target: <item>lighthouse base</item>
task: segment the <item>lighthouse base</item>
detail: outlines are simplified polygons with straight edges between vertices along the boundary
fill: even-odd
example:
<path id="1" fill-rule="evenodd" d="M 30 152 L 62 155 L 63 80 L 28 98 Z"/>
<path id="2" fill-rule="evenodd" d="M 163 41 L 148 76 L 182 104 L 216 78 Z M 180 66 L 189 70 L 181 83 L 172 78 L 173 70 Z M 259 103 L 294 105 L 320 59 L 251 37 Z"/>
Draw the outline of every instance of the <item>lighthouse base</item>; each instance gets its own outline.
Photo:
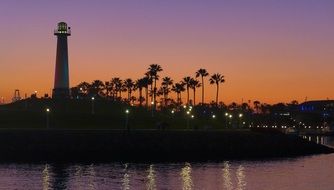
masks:
<path id="1" fill-rule="evenodd" d="M 55 88 L 54 90 L 53 88 L 52 97 L 54 99 L 69 99 L 70 97 L 70 90 L 67 88 Z"/>

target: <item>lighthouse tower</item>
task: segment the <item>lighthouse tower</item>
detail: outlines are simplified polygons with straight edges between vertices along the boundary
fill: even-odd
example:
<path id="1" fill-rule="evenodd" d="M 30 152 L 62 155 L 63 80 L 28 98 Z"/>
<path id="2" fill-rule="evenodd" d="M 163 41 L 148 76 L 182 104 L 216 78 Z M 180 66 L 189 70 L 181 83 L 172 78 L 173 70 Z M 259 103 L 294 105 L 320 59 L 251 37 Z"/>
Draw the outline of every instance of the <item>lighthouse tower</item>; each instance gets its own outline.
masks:
<path id="1" fill-rule="evenodd" d="M 71 35 L 71 31 L 70 29 L 65 22 L 61 22 L 59 23 L 58 24 L 58 28 L 54 30 L 54 35 L 57 36 L 57 45 L 56 62 L 55 73 L 54 88 L 52 93 L 52 97 L 58 99 L 70 98 L 69 82 L 69 78 L 68 57 L 68 50 L 67 37 Z"/>

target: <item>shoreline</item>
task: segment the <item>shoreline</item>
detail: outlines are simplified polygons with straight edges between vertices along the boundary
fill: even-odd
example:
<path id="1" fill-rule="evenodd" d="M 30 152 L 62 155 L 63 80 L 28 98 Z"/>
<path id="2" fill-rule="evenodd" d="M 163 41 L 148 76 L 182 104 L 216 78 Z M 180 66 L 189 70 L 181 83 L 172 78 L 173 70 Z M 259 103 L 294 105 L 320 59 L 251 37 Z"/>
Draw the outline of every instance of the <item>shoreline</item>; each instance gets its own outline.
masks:
<path id="1" fill-rule="evenodd" d="M 123 161 L 136 162 L 163 162 L 167 161 L 171 162 L 178 161 L 220 161 L 228 159 L 244 160 L 275 158 L 286 158 L 316 154 L 323 154 L 334 153 L 334 149 L 326 146 L 307 141 L 299 137 L 286 135 L 280 133 L 268 131 L 233 130 L 211 131 L 178 131 L 138 130 L 132 131 L 99 129 L 99 130 L 90 129 L 86 130 L 72 129 L 68 130 L 64 129 L 45 130 L 41 129 L 10 129 L 12 130 L 0 129 L 0 150 L 2 154 L 0 161 L 40 161 L 63 162 L 84 162 L 88 161 L 101 162 Z"/>

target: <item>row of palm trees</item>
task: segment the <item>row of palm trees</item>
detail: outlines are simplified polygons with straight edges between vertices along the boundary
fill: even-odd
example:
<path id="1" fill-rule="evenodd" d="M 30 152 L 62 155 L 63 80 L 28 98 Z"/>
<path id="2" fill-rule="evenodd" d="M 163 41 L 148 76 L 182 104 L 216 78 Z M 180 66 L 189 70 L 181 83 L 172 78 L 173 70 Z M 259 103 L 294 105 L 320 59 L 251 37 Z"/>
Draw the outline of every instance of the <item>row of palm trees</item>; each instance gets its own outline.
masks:
<path id="1" fill-rule="evenodd" d="M 75 98 L 96 96 L 114 100 L 122 100 L 122 92 L 127 92 L 127 96 L 126 100 L 132 103 L 137 100 L 142 107 L 144 100 L 147 107 L 150 101 L 155 109 L 157 101 L 156 100 L 158 96 L 163 96 L 163 105 L 168 105 L 168 101 L 175 101 L 169 98 L 169 96 L 172 91 L 176 93 L 176 104 L 182 104 L 181 97 L 182 92 L 187 91 L 187 104 L 196 105 L 196 89 L 202 87 L 202 99 L 201 103 L 204 104 L 205 86 L 205 78 L 209 76 L 209 73 L 204 69 L 197 70 L 194 77 L 188 76 L 184 77 L 181 81 L 174 83 L 173 79 L 167 76 L 162 78 L 161 86 L 157 89 L 157 82 L 160 78 L 160 74 L 163 70 L 161 66 L 157 64 L 151 64 L 142 78 L 135 80 L 135 81 L 130 78 L 123 80 L 118 77 L 114 77 L 109 81 L 103 82 L 100 80 L 95 80 L 91 83 L 83 82 L 71 89 L 72 95 Z M 210 75 L 209 81 L 210 83 L 216 85 L 216 103 L 218 106 L 219 88 L 220 84 L 225 82 L 224 76 L 218 73 Z M 190 90 L 193 90 L 193 102 L 190 101 Z M 138 91 L 138 100 L 132 94 L 134 91 Z M 143 95 L 143 90 L 145 90 L 145 99 Z M 199 77 L 201 81 L 197 80 Z"/>

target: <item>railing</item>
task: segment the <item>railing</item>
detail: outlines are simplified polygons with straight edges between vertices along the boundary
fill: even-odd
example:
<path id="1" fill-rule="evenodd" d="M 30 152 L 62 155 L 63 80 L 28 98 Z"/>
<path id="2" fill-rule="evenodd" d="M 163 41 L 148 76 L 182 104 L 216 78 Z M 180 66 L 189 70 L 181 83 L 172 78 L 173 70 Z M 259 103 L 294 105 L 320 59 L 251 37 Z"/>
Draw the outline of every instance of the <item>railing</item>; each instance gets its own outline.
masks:
<path id="1" fill-rule="evenodd" d="M 55 29 L 54 32 L 54 34 L 66 34 L 71 35 L 71 29 L 67 29 L 66 31 L 62 30 Z"/>

